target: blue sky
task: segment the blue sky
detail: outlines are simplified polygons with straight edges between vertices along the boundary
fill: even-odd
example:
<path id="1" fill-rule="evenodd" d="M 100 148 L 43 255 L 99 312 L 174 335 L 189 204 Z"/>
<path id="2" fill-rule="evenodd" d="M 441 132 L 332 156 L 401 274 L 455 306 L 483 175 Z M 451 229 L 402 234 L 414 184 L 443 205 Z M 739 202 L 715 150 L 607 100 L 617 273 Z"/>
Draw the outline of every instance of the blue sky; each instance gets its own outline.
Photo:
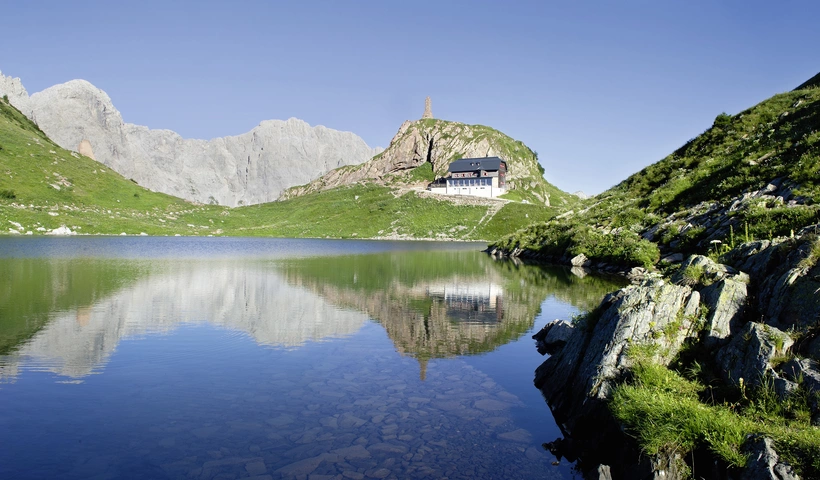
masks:
<path id="1" fill-rule="evenodd" d="M 200 2 L 143 1 L 139 2 L 2 2 L 3 40 L 0 44 L 0 72 L 22 79 L 30 94 L 75 78 L 84 78 L 107 92 L 127 122 L 174 130 L 185 137 L 206 138 L 244 133 L 265 119 L 301 118 L 309 123 L 357 133 L 371 146 L 386 146 L 404 120 L 421 118 L 425 96 L 431 95 L 436 118 L 492 126 L 536 149 L 549 181 L 565 190 L 596 194 L 661 158 L 710 126 L 717 113 L 736 113 L 776 93 L 791 89 L 820 71 L 820 1 L 540 1 L 530 2 L 444 1 L 252 1 Z"/>

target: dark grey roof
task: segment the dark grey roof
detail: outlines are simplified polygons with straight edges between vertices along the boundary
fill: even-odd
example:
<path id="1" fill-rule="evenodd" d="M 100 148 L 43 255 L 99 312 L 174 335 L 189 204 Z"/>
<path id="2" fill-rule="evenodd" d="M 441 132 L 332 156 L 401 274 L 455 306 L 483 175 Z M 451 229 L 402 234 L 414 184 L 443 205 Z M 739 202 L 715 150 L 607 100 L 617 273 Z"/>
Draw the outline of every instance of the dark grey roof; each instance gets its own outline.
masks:
<path id="1" fill-rule="evenodd" d="M 452 173 L 475 171 L 480 170 L 491 171 L 495 171 L 499 170 L 502 163 L 506 166 L 506 161 L 498 157 L 484 157 L 482 158 L 465 158 L 452 162 L 449 166 L 448 171 Z"/>

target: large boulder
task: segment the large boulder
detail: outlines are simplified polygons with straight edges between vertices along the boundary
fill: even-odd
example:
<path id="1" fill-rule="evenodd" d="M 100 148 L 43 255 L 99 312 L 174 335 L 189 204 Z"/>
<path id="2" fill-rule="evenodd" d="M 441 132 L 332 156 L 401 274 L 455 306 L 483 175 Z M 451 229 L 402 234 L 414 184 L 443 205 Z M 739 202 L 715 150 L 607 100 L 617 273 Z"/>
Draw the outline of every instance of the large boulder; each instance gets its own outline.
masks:
<path id="1" fill-rule="evenodd" d="M 701 255 L 691 255 L 682 263 L 677 271 L 671 277 L 671 281 L 676 284 L 695 286 L 708 286 L 727 278 L 739 276 L 738 280 L 743 280 L 746 276 L 730 266 L 717 263 L 705 256 Z"/>
<path id="2" fill-rule="evenodd" d="M 608 295 L 596 310 L 589 314 L 579 327 L 575 328 L 562 349 L 536 369 L 535 384 L 542 392 L 557 419 L 568 432 L 584 422 L 586 414 L 598 407 L 609 395 L 616 382 L 633 363 L 633 357 L 628 354 L 629 348 L 642 345 L 651 346 L 645 353 L 651 356 L 652 360 L 666 364 L 678 353 L 685 339 L 695 336 L 700 296 L 689 287 L 670 284 L 658 279 L 650 279 L 639 285 L 630 286 Z"/>
<path id="3" fill-rule="evenodd" d="M 701 298 L 708 311 L 706 320 L 704 344 L 709 349 L 713 349 L 725 343 L 733 332 L 737 330 L 743 315 L 748 296 L 746 283 L 732 278 L 725 278 L 701 290 Z"/>
<path id="4" fill-rule="evenodd" d="M 683 285 L 689 285 L 699 290 L 706 314 L 705 335 L 705 345 L 708 349 L 712 350 L 726 343 L 729 337 L 738 327 L 741 322 L 748 296 L 747 285 L 749 278 L 745 273 L 741 272 L 730 266 L 717 263 L 707 257 L 700 255 L 692 255 L 685 260 L 671 278 L 672 283 Z"/>
<path id="5" fill-rule="evenodd" d="M 771 438 L 754 435 L 748 439 L 744 445 L 744 451 L 748 456 L 748 462 L 740 477 L 741 480 L 799 480 L 799 476 L 796 475 L 791 466 L 786 463 L 780 461 L 778 456 L 774 448 L 774 443 Z"/>
<path id="6" fill-rule="evenodd" d="M 549 354 L 551 355 L 555 353 L 566 344 L 574 329 L 573 325 L 568 322 L 560 320 L 553 320 L 531 337 L 536 341 L 536 349 L 542 355 Z"/>
<path id="7" fill-rule="evenodd" d="M 749 322 L 737 334 L 732 337 L 731 341 L 717 352 L 715 359 L 723 374 L 726 381 L 732 384 L 760 385 L 766 376 L 777 377 L 771 365 L 772 359 L 776 356 L 785 354 L 793 344 L 793 340 L 785 333 L 774 327 L 759 323 Z"/>
<path id="8" fill-rule="evenodd" d="M 816 361 L 812 359 L 797 359 L 796 358 L 788 361 L 782 365 L 780 369 L 787 378 L 803 385 L 806 390 L 811 393 L 820 392 L 820 364 Z"/>
<path id="9" fill-rule="evenodd" d="M 810 263 L 807 259 L 812 258 L 811 251 L 818 240 L 814 234 L 801 237 L 776 241 L 758 241 L 740 245 L 726 257 L 726 261 L 751 275 L 750 286 L 756 300 L 753 308 L 762 314 L 762 322 L 783 330 L 791 329 L 804 330 L 815 324 L 820 315 L 820 295 L 816 295 L 820 287 L 820 265 Z"/>

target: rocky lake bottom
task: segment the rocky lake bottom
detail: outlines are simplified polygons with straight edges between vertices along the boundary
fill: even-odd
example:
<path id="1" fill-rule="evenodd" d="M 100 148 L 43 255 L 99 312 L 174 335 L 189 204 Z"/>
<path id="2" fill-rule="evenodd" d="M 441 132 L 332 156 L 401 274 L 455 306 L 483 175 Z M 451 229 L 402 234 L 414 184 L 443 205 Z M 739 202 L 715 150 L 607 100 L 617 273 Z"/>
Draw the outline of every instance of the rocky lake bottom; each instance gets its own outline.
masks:
<path id="1" fill-rule="evenodd" d="M 214 261 L 108 257 L 92 259 L 76 254 L 77 248 L 41 256 L 42 244 L 32 254 L 18 243 L 5 251 L 0 287 L 0 452 L 0 478 L 125 478 L 256 479 L 471 478 L 571 478 L 571 465 L 559 464 L 540 445 L 561 436 L 540 394 L 532 385 L 532 371 L 542 361 L 529 336 L 550 318 L 564 318 L 583 309 L 609 283 L 578 279 L 564 271 L 532 271 L 504 266 L 466 246 L 429 245 L 421 251 L 396 251 L 394 247 L 355 256 L 322 256 L 321 252 L 284 260 L 269 252 Z M 590 293 L 572 294 L 585 286 Z"/>

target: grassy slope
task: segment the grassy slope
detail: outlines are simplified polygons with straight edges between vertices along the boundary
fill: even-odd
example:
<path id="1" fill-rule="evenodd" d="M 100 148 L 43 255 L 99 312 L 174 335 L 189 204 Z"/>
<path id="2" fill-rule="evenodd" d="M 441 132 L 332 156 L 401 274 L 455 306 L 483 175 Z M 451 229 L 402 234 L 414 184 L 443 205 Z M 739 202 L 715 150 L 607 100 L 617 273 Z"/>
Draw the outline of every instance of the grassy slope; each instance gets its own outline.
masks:
<path id="1" fill-rule="evenodd" d="M 606 260 L 621 264 L 650 266 L 659 259 L 651 244 L 638 236 L 671 215 L 683 213 L 704 205 L 723 204 L 747 192 L 760 189 L 778 178 L 793 186 L 799 205 L 785 205 L 775 202 L 745 206 L 736 212 L 738 225 L 747 226 L 752 237 L 787 235 L 792 231 L 820 221 L 820 174 L 820 128 L 820 86 L 807 81 L 808 87 L 775 96 L 737 115 L 720 114 L 712 127 L 667 157 L 635 174 L 611 189 L 585 202 L 584 209 L 574 215 L 545 224 L 537 225 L 501 241 L 497 246 L 510 250 L 517 247 L 554 255 L 583 253 L 599 258 L 615 246 L 598 245 L 609 240 L 597 233 L 618 229 L 630 247 Z M 678 224 L 661 232 L 663 245 L 678 240 L 684 247 L 695 245 L 703 230 L 697 225 L 686 233 L 678 232 Z"/>
<path id="2" fill-rule="evenodd" d="M 9 233 L 9 229 L 18 229 L 12 222 L 21 223 L 24 230 L 38 233 L 37 228 L 50 230 L 64 225 L 81 233 L 136 234 L 140 232 L 155 234 L 194 234 L 198 229 L 186 226 L 191 221 L 219 213 L 219 209 L 199 207 L 174 197 L 146 190 L 95 161 L 60 148 L 50 140 L 30 121 L 5 101 L 0 102 L 0 233 Z"/>
<path id="3" fill-rule="evenodd" d="M 0 101 L 0 234 L 9 234 L 11 229 L 36 234 L 63 226 L 79 233 L 95 234 L 208 235 L 356 238 L 398 236 L 404 238 L 494 239 L 534 221 L 545 221 L 554 215 L 553 209 L 517 203 L 506 205 L 493 218 L 487 217 L 488 206 L 462 205 L 422 197 L 413 191 L 397 196 L 391 188 L 372 185 L 344 187 L 281 202 L 231 209 L 218 206 L 198 205 L 167 195 L 146 190 L 97 162 L 60 148 L 52 142 L 30 121 L 5 101 Z"/>
<path id="4" fill-rule="evenodd" d="M 716 206 L 719 210 L 747 192 L 757 191 L 780 178 L 795 194 L 793 206 L 776 200 L 749 202 L 726 214 L 729 220 L 747 228 L 749 237 L 787 235 L 805 226 L 820 222 L 820 85 L 816 77 L 797 90 L 780 94 L 736 115 L 719 114 L 713 126 L 664 159 L 638 172 L 608 191 L 586 202 L 579 213 L 529 228 L 498 243 L 507 250 L 518 247 L 556 255 L 582 253 L 628 265 L 657 263 L 658 245 L 639 238 L 640 233 L 675 218 L 694 224 L 686 231 L 673 224 L 659 235 L 659 242 L 671 250 L 675 240 L 679 241 L 677 249 L 686 252 L 700 247 L 695 240 L 705 231 L 705 224 L 698 224 L 697 214 Z M 698 363 L 680 371 L 639 361 L 626 382 L 615 390 L 610 406 L 614 415 L 647 453 L 677 452 L 687 458 L 693 450 L 707 450 L 733 467 L 747 463 L 741 447 L 750 433 L 762 433 L 774 439 L 780 455 L 808 479 L 820 476 L 817 452 L 820 447 L 820 431 L 810 423 L 811 396 L 802 389 L 782 402 L 771 385 L 716 393 L 714 380 L 697 371 Z M 736 228 L 737 236 L 748 235 Z M 622 247 L 632 241 L 632 248 Z"/>
<path id="5" fill-rule="evenodd" d="M 390 188 L 370 184 L 342 187 L 298 197 L 289 200 L 231 210 L 223 217 L 225 230 L 237 235 L 260 236 L 356 238 L 398 237 L 405 238 L 451 238 L 463 240 L 483 240 L 497 238 L 515 228 L 520 228 L 533 221 L 544 221 L 554 216 L 554 210 L 534 205 L 508 204 L 489 220 L 484 219 L 489 207 L 478 205 L 461 205 L 420 195 L 412 191 L 399 195 Z"/>

